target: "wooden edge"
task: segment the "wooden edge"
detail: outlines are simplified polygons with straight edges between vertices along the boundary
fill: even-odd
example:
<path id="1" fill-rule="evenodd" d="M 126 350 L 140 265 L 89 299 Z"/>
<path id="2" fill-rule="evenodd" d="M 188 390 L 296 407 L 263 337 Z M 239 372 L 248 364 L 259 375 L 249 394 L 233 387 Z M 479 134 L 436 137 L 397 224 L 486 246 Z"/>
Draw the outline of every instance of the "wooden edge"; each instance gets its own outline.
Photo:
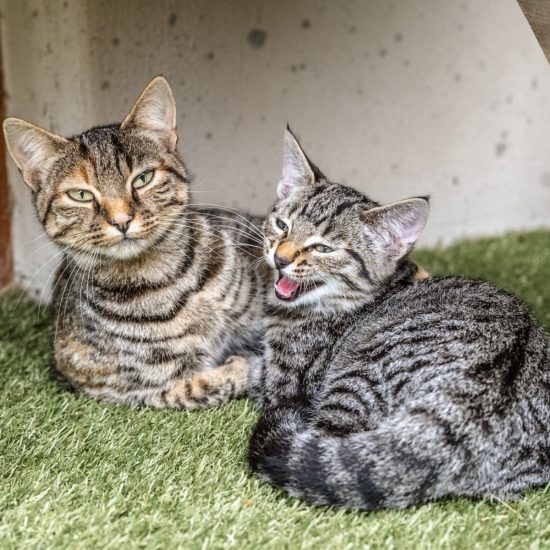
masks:
<path id="1" fill-rule="evenodd" d="M 518 0 L 518 3 L 524 14 L 536 37 L 545 54 L 548 61 L 550 62 L 550 0 Z"/>
<path id="2" fill-rule="evenodd" d="M 13 262 L 11 240 L 11 208 L 10 191 L 7 173 L 7 160 L 5 140 L 0 137 L 0 240 L 0 289 L 7 286 L 12 282 L 13 274 Z M 5 115 L 5 95 L 3 79 L 3 72 L 1 64 L 2 54 L 0 49 L 0 121 L 4 119 Z"/>

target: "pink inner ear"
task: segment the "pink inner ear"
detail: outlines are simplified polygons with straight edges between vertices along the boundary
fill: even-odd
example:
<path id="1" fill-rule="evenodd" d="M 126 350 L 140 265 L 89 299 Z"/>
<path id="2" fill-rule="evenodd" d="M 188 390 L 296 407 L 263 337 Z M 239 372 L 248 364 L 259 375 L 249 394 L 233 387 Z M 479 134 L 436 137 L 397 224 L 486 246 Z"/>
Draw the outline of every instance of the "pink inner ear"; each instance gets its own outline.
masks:
<path id="1" fill-rule="evenodd" d="M 414 244 L 418 238 L 424 226 L 423 223 L 417 220 L 411 220 L 411 224 L 402 228 L 404 229 L 400 239 L 409 245 Z"/>
<path id="2" fill-rule="evenodd" d="M 389 256 L 402 256 L 410 250 L 418 238 L 424 226 L 421 220 L 409 219 L 395 224 L 387 234 L 384 249 Z"/>
<path id="3" fill-rule="evenodd" d="M 385 244 L 384 249 L 385 253 L 390 257 L 402 255 L 406 250 L 408 246 L 407 246 L 406 242 L 400 239 L 396 238 L 390 240 Z"/>
<path id="4" fill-rule="evenodd" d="M 283 180 L 282 180 L 278 183 L 277 192 L 278 196 L 280 199 L 284 199 L 289 197 L 290 196 L 295 185 L 287 181 Z"/>

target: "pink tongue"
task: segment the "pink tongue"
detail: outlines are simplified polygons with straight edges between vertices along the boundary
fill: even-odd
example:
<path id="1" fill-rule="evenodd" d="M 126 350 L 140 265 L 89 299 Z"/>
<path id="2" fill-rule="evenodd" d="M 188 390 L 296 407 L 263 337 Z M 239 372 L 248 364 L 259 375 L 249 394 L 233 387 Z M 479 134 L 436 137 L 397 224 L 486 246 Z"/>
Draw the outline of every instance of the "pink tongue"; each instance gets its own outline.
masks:
<path id="1" fill-rule="evenodd" d="M 279 281 L 275 284 L 275 288 L 279 295 L 283 296 L 285 298 L 290 298 L 293 296 L 300 286 L 300 284 L 286 277 L 284 274 Z"/>

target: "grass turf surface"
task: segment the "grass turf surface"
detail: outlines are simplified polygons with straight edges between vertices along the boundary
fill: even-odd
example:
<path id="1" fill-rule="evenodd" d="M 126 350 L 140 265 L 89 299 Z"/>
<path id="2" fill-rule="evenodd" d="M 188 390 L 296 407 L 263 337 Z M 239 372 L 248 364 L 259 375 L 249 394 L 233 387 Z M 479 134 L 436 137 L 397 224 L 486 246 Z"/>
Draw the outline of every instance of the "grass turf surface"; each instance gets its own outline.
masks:
<path id="1" fill-rule="evenodd" d="M 51 349 L 51 314 L 39 315 L 37 306 L 25 298 L 16 305 L 19 296 L 9 292 L 0 298 L 0 547 L 140 548 L 363 548 L 548 548 L 550 544 L 550 488 L 530 492 L 521 501 L 503 504 L 489 500 L 475 502 L 464 499 L 429 504 L 404 511 L 360 512 L 329 509 L 314 509 L 256 480 L 247 470 L 245 459 L 248 436 L 257 414 L 246 399 L 219 410 L 192 413 L 135 409 L 105 405 L 62 391 L 47 375 Z M 534 232 L 458 244 L 448 249 L 417 252 L 416 257 L 432 274 L 459 273 L 489 280 L 521 296 L 544 325 L 550 329 L 550 233 Z"/>

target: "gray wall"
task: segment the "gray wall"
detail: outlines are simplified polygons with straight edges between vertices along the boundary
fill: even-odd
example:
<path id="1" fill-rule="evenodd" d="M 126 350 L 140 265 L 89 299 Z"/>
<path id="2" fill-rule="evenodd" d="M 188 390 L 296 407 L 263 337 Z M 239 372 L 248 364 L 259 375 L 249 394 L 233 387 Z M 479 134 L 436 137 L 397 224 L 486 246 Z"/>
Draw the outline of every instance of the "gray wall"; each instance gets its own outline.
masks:
<path id="1" fill-rule="evenodd" d="M 469 235 L 496 234 L 509 229 L 550 226 L 550 108 L 550 69 L 515 0 L 487 0 L 227 1 L 97 1 L 2 1 L 1 34 L 8 114 L 28 119 L 61 134 L 77 133 L 92 125 L 121 120 L 149 79 L 160 72 L 172 82 L 178 103 L 181 152 L 196 177 L 195 202 L 224 204 L 264 212 L 272 202 L 280 168 L 282 131 L 288 119 L 310 155 L 329 176 L 362 189 L 381 202 L 418 194 L 432 195 L 432 216 L 422 241 L 425 245 Z M 15 210 L 15 262 L 17 277 L 35 290 L 44 287 L 55 261 L 53 248 L 47 245 L 34 221 L 28 192 L 10 164 Z"/>

